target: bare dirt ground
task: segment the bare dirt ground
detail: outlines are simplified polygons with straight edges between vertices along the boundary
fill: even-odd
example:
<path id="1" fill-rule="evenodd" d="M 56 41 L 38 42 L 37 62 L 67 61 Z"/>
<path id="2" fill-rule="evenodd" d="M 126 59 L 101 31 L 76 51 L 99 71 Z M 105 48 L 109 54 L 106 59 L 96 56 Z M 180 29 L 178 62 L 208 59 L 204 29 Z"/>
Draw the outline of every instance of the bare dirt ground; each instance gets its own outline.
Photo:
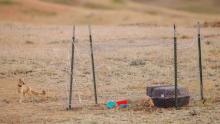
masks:
<path id="1" fill-rule="evenodd" d="M 220 123 L 219 117 L 220 113 L 220 87 L 219 83 L 220 79 L 220 46 L 219 42 L 220 38 L 220 28 L 202 28 L 202 43 L 204 71 L 204 84 L 206 103 L 202 104 L 199 100 L 199 88 L 197 47 L 196 36 L 196 29 L 192 27 L 177 27 L 178 35 L 178 80 L 180 85 L 188 88 L 191 96 L 191 100 L 189 105 L 179 110 L 175 110 L 174 108 L 166 109 L 153 108 L 148 111 L 144 111 L 131 109 L 119 110 L 109 110 L 102 106 L 107 100 L 136 99 L 143 97 L 146 93 L 146 86 L 161 84 L 173 84 L 173 50 L 172 27 L 116 26 L 92 26 L 96 70 L 97 76 L 97 89 L 100 106 L 94 106 L 93 87 L 92 83 L 90 54 L 89 47 L 89 40 L 87 26 L 77 26 L 76 33 L 76 48 L 74 72 L 74 76 L 73 107 L 80 107 L 74 111 L 66 111 L 70 66 L 70 54 L 72 31 L 72 25 L 61 26 L 33 25 L 12 23 L 1 23 L 0 28 L 0 123 L 17 123 L 25 124 L 36 123 L 90 123 L 94 124 L 109 123 L 118 123 L 122 124 L 133 123 L 158 123 L 162 124 L 173 123 L 181 124 L 194 123 Z M 28 98 L 21 104 L 18 102 L 19 98 L 17 93 L 16 84 L 18 78 L 21 78 L 37 91 L 44 89 L 47 93 L 46 98 L 36 98 L 32 99 Z"/>

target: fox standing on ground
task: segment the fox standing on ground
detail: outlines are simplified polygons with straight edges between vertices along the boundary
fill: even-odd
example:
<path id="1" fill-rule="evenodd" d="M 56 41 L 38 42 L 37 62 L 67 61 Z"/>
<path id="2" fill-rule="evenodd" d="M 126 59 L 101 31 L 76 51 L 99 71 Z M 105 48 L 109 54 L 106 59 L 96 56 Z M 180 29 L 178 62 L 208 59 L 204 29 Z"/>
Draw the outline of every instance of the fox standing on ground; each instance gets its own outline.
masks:
<path id="1" fill-rule="evenodd" d="M 20 79 L 19 78 L 17 86 L 18 90 L 18 92 L 20 96 L 19 102 L 22 103 L 24 97 L 29 96 L 45 96 L 46 94 L 46 93 L 43 89 L 41 93 L 34 91 L 33 91 L 31 87 L 27 86 L 25 82 Z"/>

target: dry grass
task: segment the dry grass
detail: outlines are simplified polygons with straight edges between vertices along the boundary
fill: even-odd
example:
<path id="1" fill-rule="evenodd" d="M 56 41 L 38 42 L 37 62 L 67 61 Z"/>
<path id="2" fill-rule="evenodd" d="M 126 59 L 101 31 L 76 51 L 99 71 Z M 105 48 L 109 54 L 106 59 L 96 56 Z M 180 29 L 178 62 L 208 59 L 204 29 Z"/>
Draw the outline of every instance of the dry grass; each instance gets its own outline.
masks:
<path id="1" fill-rule="evenodd" d="M 0 49 L 1 49 L 0 56 L 0 105 L 1 109 L 0 116 L 0 123 L 123 123 L 193 123 L 219 123 L 218 114 L 220 109 L 219 98 L 219 72 L 219 37 L 210 37 L 203 39 L 204 84 L 205 94 L 207 100 L 204 105 L 199 101 L 199 85 L 197 61 L 197 44 L 194 38 L 178 39 L 178 78 L 179 84 L 188 88 L 191 96 L 191 101 L 189 106 L 185 107 L 178 111 L 173 108 L 169 109 L 154 109 L 143 108 L 147 110 L 142 112 L 142 108 L 115 110 L 107 110 L 104 105 L 106 101 L 111 99 L 115 100 L 130 99 L 134 101 L 146 95 L 146 86 L 162 84 L 173 84 L 173 45 L 171 39 L 163 39 L 162 36 L 172 36 L 172 30 L 168 27 L 121 26 L 93 26 L 94 49 L 97 78 L 98 99 L 101 106 L 93 106 L 94 102 L 91 72 L 91 66 L 88 36 L 88 31 L 86 26 L 77 26 L 77 41 L 76 46 L 75 61 L 73 101 L 73 106 L 79 108 L 74 111 L 66 111 L 68 87 L 70 67 L 69 63 L 70 57 L 70 43 L 72 35 L 72 26 L 25 25 L 15 24 L 1 24 Z M 27 98 L 23 104 L 18 104 L 18 97 L 16 93 L 16 79 L 23 78 L 32 87 L 39 91 L 44 88 L 48 94 L 46 99 L 37 98 L 33 101 Z M 194 29 L 190 28 L 178 27 L 178 33 L 184 36 L 192 36 Z M 219 30 L 218 28 L 210 29 L 204 27 L 202 36 L 216 34 Z"/>

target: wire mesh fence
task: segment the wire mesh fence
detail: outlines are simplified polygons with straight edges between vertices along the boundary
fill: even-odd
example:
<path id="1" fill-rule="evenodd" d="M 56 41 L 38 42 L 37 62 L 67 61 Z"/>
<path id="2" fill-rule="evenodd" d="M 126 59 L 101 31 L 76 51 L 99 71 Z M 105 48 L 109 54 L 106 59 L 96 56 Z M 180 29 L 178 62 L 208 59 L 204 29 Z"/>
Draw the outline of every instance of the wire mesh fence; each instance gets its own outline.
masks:
<path id="1" fill-rule="evenodd" d="M 132 99 L 146 95 L 146 87 L 152 85 L 161 85 L 174 84 L 173 53 L 173 48 L 172 29 L 162 27 L 153 29 L 145 29 L 141 28 L 141 31 L 135 32 L 141 27 L 132 27 L 123 29 L 116 27 L 112 27 L 109 29 L 103 31 L 103 28 L 97 27 L 94 30 L 94 47 L 95 61 L 97 76 L 97 85 L 98 99 L 100 103 L 104 103 L 108 100 Z M 192 101 L 201 99 L 201 95 L 199 69 L 198 46 L 198 39 L 196 30 L 193 28 L 180 28 L 177 32 L 177 39 L 178 71 L 178 85 L 185 87 L 189 90 L 190 96 Z M 215 87 L 216 84 L 207 82 L 207 75 L 205 74 L 204 77 L 204 93 L 207 99 L 216 99 L 209 90 Z M 202 61 L 206 62 L 205 60 L 207 52 L 204 50 L 207 44 L 202 35 L 202 57 Z M 207 63 L 203 65 L 204 73 L 207 73 Z M 92 87 L 90 85 L 90 98 L 93 99 Z M 214 81 L 218 78 L 217 73 L 214 74 L 217 74 L 213 77 Z M 91 75 L 91 67 L 87 72 Z M 219 65 L 218 60 L 217 59 L 215 64 Z M 213 68 L 213 70 L 218 71 L 218 68 Z M 91 62 L 87 62 L 88 66 Z M 151 32 L 158 32 L 154 34 Z M 218 59 L 218 57 L 214 58 Z M 157 33 L 162 32 L 164 33 Z"/>

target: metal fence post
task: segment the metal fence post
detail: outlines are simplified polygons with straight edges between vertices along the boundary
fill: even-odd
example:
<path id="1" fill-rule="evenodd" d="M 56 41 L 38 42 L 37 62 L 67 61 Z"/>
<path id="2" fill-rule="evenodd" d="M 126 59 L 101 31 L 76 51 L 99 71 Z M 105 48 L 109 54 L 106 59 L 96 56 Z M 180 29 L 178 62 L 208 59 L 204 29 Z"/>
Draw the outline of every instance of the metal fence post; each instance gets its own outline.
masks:
<path id="1" fill-rule="evenodd" d="M 95 100 L 95 104 L 98 104 L 97 96 L 96 83 L 96 76 L 95 71 L 94 56 L 93 52 L 92 37 L 91 31 L 91 27 L 89 24 L 88 29 L 89 27 L 89 33 L 90 43 L 91 57 L 92 70 L 93 78 L 94 90 Z"/>
<path id="2" fill-rule="evenodd" d="M 69 91 L 70 89 L 69 94 L 69 102 L 68 109 L 70 110 L 72 107 L 72 92 L 73 78 L 73 73 L 74 61 L 74 57 L 75 43 L 74 45 L 75 41 L 75 26 L 73 26 L 73 34 L 71 46 L 72 46 L 71 53 L 71 66 L 70 81 L 70 87 Z"/>
<path id="3" fill-rule="evenodd" d="M 177 45 L 176 30 L 176 26 L 174 23 L 174 72 L 175 86 L 175 106 L 177 110 L 178 106 L 178 100 L 177 87 L 178 87 L 177 84 L 178 86 L 177 81 Z"/>
<path id="4" fill-rule="evenodd" d="M 198 21 L 197 25 L 198 31 L 198 48 L 199 62 L 199 67 L 200 81 L 200 90 L 201 100 L 204 100 L 203 91 L 203 78 L 202 63 L 202 57 L 201 53 L 202 55 L 201 50 L 201 40 L 200 36 L 201 38 L 200 31 L 200 25 Z"/>

